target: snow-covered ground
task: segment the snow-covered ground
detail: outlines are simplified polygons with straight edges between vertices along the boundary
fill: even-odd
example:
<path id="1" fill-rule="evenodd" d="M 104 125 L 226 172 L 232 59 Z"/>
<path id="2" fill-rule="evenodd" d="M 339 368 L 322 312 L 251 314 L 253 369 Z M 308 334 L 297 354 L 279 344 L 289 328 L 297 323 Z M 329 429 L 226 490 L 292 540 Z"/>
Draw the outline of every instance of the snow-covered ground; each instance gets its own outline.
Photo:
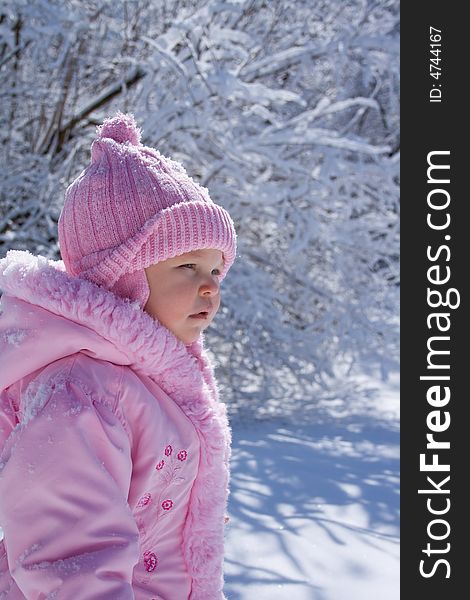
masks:
<path id="1" fill-rule="evenodd" d="M 376 389 L 361 406 L 335 420 L 328 420 L 320 424 L 296 426 L 271 422 L 233 427 L 232 492 L 229 505 L 231 521 L 228 526 L 226 541 L 226 594 L 229 600 L 398 600 L 399 596 L 399 376 L 392 377 L 386 384 L 362 375 L 358 379 L 370 389 Z"/>

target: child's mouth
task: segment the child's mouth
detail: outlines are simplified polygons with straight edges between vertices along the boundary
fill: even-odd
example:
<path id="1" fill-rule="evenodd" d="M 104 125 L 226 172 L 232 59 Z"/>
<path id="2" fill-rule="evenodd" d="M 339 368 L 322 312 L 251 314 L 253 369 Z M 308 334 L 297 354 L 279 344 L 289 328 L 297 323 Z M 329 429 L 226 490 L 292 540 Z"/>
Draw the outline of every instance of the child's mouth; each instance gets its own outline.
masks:
<path id="1" fill-rule="evenodd" d="M 208 312 L 202 312 L 197 314 L 191 315 L 190 316 L 191 318 L 206 319 L 208 318 Z"/>

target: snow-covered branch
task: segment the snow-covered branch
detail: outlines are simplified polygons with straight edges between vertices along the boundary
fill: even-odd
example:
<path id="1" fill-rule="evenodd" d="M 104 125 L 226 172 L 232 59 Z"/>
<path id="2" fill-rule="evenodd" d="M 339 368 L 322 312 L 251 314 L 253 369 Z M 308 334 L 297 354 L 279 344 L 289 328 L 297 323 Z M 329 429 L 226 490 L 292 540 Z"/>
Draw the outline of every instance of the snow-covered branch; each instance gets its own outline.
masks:
<path id="1" fill-rule="evenodd" d="M 0 237 L 1 249 L 23 248 L 59 259 L 53 225 L 57 222 L 65 188 L 87 163 L 94 126 L 117 109 L 133 111 L 143 128 L 144 142 L 181 161 L 193 177 L 209 187 L 212 198 L 230 210 L 239 235 L 239 255 L 224 285 L 222 308 L 208 337 L 219 364 L 219 375 L 233 407 L 287 413 L 312 401 L 315 386 L 331 386 L 339 359 L 378 365 L 384 376 L 398 361 L 399 209 L 399 12 L 396 3 L 387 0 L 331 2 L 271 0 L 185 0 L 169 3 L 134 1 L 123 4 L 107 0 L 6 0 L 5 17 L 0 25 L 1 140 Z M 14 29 L 21 14 L 20 40 Z"/>

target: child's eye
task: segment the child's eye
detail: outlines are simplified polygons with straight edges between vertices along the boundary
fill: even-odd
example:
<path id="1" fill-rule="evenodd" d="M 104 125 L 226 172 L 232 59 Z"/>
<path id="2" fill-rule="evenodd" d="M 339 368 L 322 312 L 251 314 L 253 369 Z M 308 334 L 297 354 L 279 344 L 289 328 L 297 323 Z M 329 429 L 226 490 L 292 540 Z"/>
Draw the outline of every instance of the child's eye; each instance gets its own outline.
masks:
<path id="1" fill-rule="evenodd" d="M 179 265 L 182 267 L 190 267 L 188 268 L 196 267 L 196 265 L 192 263 L 188 263 L 188 264 Z M 213 272 L 216 272 L 216 275 L 220 275 L 221 273 L 222 272 L 218 269 L 214 269 Z"/>

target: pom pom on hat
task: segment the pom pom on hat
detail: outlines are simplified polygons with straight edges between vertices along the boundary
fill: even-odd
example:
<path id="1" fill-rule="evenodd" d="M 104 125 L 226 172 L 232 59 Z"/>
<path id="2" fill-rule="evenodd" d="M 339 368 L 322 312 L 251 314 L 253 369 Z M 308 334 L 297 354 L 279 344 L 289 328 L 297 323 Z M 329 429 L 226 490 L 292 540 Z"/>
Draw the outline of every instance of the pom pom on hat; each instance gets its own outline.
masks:
<path id="1" fill-rule="evenodd" d="M 109 138 L 121 144 L 127 142 L 135 146 L 139 146 L 142 132 L 140 128 L 138 128 L 134 117 L 132 114 L 125 114 L 119 111 L 118 111 L 114 117 L 105 119 L 102 125 L 97 127 L 98 139 Z"/>
<path id="2" fill-rule="evenodd" d="M 224 278 L 236 257 L 236 233 L 232 219 L 226 210 L 213 202 L 207 189 L 193 180 L 179 163 L 140 143 L 141 133 L 132 114 L 117 112 L 115 116 L 105 119 L 102 125 L 97 127 L 97 137 L 91 145 L 91 163 L 68 187 L 58 226 L 60 252 L 67 271 L 72 275 L 82 277 L 106 288 L 120 296 L 136 300 L 143 309 L 150 293 L 144 269 L 151 265 L 193 250 L 208 248 L 221 250 L 225 262 L 220 274 L 220 281 Z"/>

